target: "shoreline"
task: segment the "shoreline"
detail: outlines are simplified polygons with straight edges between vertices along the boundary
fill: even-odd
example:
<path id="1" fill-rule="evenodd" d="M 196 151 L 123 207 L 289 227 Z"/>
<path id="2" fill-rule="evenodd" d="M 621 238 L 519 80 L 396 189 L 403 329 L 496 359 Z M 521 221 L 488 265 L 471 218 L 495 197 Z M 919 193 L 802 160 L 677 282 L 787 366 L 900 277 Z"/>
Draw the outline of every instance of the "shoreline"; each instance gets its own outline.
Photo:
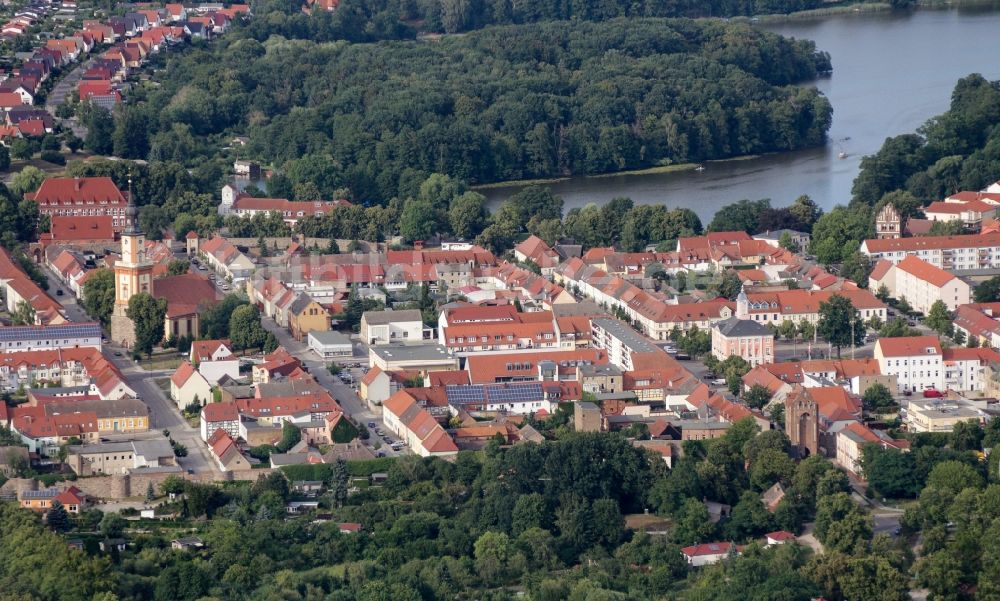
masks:
<path id="1" fill-rule="evenodd" d="M 522 188 L 535 185 L 547 185 L 577 179 L 605 179 L 623 176 L 641 176 L 670 173 L 678 173 L 696 170 L 699 166 L 722 163 L 753 160 L 774 154 L 781 154 L 780 152 L 736 156 L 722 159 L 707 160 L 699 163 L 682 163 L 596 174 L 575 174 L 561 177 L 502 181 L 470 186 L 469 189 L 474 191 L 483 190 L 493 190 L 507 188 Z M 825 148 L 826 144 L 814 148 Z"/>
<path id="2" fill-rule="evenodd" d="M 1000 9 L 1000 3 L 996 0 L 916 0 L 910 8 L 894 9 L 888 2 L 854 3 L 802 11 L 785 14 L 780 13 L 764 15 L 733 17 L 729 20 L 747 22 L 755 24 L 769 24 L 805 20 L 816 20 L 829 17 L 849 15 L 867 15 L 898 10 L 946 10 L 966 7 L 989 6 L 996 6 Z"/>

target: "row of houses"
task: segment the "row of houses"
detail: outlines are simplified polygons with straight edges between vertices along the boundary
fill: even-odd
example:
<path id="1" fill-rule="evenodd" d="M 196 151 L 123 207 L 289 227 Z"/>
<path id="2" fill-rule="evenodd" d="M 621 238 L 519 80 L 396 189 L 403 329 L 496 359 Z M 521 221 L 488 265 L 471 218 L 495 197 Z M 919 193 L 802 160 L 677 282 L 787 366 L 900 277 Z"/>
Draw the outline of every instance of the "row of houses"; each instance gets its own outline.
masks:
<path id="1" fill-rule="evenodd" d="M 773 291 L 744 292 L 733 302 L 722 299 L 707 300 L 700 302 L 680 302 L 665 295 L 645 290 L 626 280 L 584 263 L 582 259 L 570 259 L 559 266 L 554 273 L 555 280 L 602 306 L 619 309 L 653 340 L 668 340 L 673 329 L 687 330 L 695 326 L 702 329 L 710 328 L 713 323 L 734 317 L 766 324 L 780 325 L 783 321 L 816 323 L 819 318 L 819 306 L 836 294 L 848 298 L 865 319 L 876 317 L 882 320 L 886 319 L 887 306 L 868 291 L 852 286 L 845 286 L 838 290 L 812 290 L 779 288 Z"/>
<path id="2" fill-rule="evenodd" d="M 110 435 L 147 432 L 149 428 L 149 409 L 143 402 L 135 398 L 100 399 L 81 390 L 73 393 L 48 396 L 33 393 L 29 396 L 31 402 L 11 408 L 0 408 L 0 424 L 18 435 L 31 452 L 48 457 L 56 456 L 62 445 L 73 442 L 90 444 L 97 443 L 101 437 Z"/>
<path id="3" fill-rule="evenodd" d="M 33 280 L 23 271 L 8 249 L 0 249 L 0 289 L 3 293 L 4 306 L 7 312 L 14 313 L 23 302 L 31 307 L 34 317 L 34 323 L 29 325 L 57 325 L 67 323 L 62 306 L 50 296 Z"/>
<path id="4" fill-rule="evenodd" d="M 81 55 L 90 52 L 95 44 L 111 45 L 91 63 L 83 74 L 78 89 L 79 99 L 109 110 L 122 101 L 122 85 L 132 72 L 140 68 L 153 55 L 169 47 L 191 39 L 208 39 L 226 32 L 233 21 L 241 16 L 249 14 L 249 6 L 240 4 L 203 11 L 190 10 L 182 5 L 169 4 L 166 8 L 138 10 L 109 18 L 104 21 L 85 20 L 83 29 L 77 36 L 57 41 L 69 51 L 75 49 L 67 46 L 67 40 L 94 41 L 89 47 L 85 44 L 75 46 L 77 53 L 68 55 L 71 60 L 79 60 Z"/>

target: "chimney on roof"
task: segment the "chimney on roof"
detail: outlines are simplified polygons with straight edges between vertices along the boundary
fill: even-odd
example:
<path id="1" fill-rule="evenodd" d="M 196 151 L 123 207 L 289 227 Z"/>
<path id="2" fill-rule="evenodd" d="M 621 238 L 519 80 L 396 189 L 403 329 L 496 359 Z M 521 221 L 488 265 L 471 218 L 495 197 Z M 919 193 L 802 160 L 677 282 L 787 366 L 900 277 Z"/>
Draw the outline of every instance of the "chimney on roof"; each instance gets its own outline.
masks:
<path id="1" fill-rule="evenodd" d="M 80 191 L 82 189 L 83 183 L 82 179 L 80 178 L 74 178 L 74 186 L 76 191 Z"/>

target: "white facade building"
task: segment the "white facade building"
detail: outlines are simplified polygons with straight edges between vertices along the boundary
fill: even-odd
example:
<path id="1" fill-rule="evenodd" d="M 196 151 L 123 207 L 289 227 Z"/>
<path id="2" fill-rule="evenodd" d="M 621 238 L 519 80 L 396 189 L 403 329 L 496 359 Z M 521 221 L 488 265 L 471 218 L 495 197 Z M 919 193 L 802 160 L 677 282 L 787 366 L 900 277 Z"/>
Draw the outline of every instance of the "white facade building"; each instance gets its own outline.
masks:
<path id="1" fill-rule="evenodd" d="M 929 389 L 944 390 L 945 372 L 943 361 L 943 353 L 939 340 L 936 336 L 914 336 L 916 337 L 881 338 L 875 343 L 874 356 L 878 362 L 882 374 L 896 376 L 899 392 L 919 392 Z"/>

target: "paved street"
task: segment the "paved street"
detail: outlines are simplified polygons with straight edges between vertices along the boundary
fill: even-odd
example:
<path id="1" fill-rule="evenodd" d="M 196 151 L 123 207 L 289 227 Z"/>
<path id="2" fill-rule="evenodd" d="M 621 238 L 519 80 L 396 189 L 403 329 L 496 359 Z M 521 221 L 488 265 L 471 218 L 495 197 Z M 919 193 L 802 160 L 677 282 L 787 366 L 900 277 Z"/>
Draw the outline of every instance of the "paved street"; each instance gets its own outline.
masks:
<path id="1" fill-rule="evenodd" d="M 272 320 L 266 317 L 261 320 L 265 329 L 274 333 L 280 345 L 303 362 L 308 367 L 309 371 L 323 387 L 327 389 L 348 414 L 357 422 L 366 426 L 370 422 L 375 422 L 383 431 L 386 437 L 395 442 L 399 439 L 384 427 L 381 416 L 371 411 L 353 388 L 329 373 L 327 366 L 329 362 L 321 359 L 304 343 L 296 341 L 287 330 L 281 328 Z M 359 362 L 363 365 L 367 365 L 367 357 L 360 356 L 357 343 L 355 346 L 355 358 L 339 362 Z M 398 454 L 382 441 L 382 445 L 378 450 L 390 457 Z M 373 445 L 380 438 L 371 430 L 371 438 L 365 443 Z M 360 369 L 351 370 L 356 382 L 362 377 Z M 405 446 L 401 453 L 406 451 Z"/>
<path id="2" fill-rule="evenodd" d="M 62 77 L 53 88 L 46 101 L 45 109 L 55 117 L 57 122 L 72 130 L 74 134 L 81 138 L 86 137 L 86 129 L 75 117 L 71 119 L 62 119 L 56 116 L 57 108 L 66 102 L 66 97 L 76 89 L 89 61 L 84 61 Z"/>
<path id="3" fill-rule="evenodd" d="M 201 441 L 198 429 L 191 427 L 183 418 L 175 405 L 156 384 L 154 380 L 170 376 L 173 370 L 146 371 L 137 366 L 130 358 L 126 350 L 115 344 L 104 343 L 104 355 L 120 369 L 130 387 L 135 390 L 139 399 L 146 403 L 150 410 L 150 437 L 158 437 L 163 429 L 168 429 L 173 439 L 187 447 L 189 453 L 187 457 L 179 458 L 179 463 L 182 467 L 196 471 L 218 471 L 216 465 L 209 455 L 206 445 Z M 73 321 L 90 321 L 91 319 L 77 302 L 71 290 L 65 288 L 49 269 L 45 270 L 50 283 L 49 291 L 62 305 L 68 318 Z M 62 295 L 57 294 L 62 289 Z"/>

